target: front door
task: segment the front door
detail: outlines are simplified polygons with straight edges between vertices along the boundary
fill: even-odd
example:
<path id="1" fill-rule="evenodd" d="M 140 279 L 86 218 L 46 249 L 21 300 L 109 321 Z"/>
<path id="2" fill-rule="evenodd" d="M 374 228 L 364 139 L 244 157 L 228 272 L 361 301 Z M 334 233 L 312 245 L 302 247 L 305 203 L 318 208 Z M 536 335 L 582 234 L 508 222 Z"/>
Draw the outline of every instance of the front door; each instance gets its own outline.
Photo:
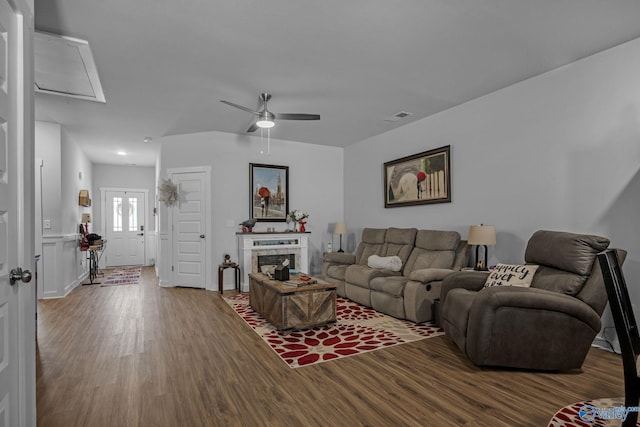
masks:
<path id="1" fill-rule="evenodd" d="M 28 174 L 33 175 L 33 120 L 29 112 L 33 102 L 31 74 L 27 67 L 31 65 L 27 53 L 30 48 L 29 30 L 24 28 L 30 23 L 6 0 L 0 0 L 0 426 L 35 425 L 35 379 L 31 378 L 35 369 L 35 292 L 33 282 L 27 284 L 27 273 L 33 262 L 33 193 L 33 178 L 28 178 Z"/>
<path id="2" fill-rule="evenodd" d="M 120 266 L 141 265 L 145 264 L 145 193 L 138 191 L 106 191 L 105 214 L 106 240 L 106 267 Z"/>
<path id="3" fill-rule="evenodd" d="M 178 186 L 178 203 L 173 212 L 172 226 L 174 231 L 173 278 L 173 283 L 178 286 L 205 288 L 206 284 L 206 270 L 205 266 L 206 254 L 205 246 L 206 230 L 206 213 L 205 204 L 206 172 L 201 172 L 172 173 L 172 181 Z"/>

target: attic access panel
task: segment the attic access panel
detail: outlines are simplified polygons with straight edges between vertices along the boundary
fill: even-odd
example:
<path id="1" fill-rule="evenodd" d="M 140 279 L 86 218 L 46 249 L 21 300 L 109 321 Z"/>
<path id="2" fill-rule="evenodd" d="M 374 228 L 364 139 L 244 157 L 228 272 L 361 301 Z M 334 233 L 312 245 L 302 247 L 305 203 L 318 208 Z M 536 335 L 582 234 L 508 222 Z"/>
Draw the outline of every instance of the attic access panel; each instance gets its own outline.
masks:
<path id="1" fill-rule="evenodd" d="M 87 41 L 70 37 L 40 32 L 35 32 L 34 42 L 35 62 L 35 92 L 47 93 L 104 103 L 106 102 L 90 47 Z"/>

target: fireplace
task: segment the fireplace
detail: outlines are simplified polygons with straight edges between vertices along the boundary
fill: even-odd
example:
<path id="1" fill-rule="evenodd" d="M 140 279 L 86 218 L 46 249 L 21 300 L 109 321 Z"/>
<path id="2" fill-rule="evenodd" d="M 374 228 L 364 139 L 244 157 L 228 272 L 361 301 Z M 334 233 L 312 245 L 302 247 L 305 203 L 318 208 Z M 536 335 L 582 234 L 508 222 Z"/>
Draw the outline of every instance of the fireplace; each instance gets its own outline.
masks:
<path id="1" fill-rule="evenodd" d="M 255 272 L 262 272 L 261 268 L 264 266 L 273 266 L 282 265 L 284 261 L 288 259 L 289 263 L 288 265 L 289 269 L 295 269 L 296 263 L 296 253 L 289 253 L 287 254 L 271 254 L 257 255 L 257 259 Z"/>
<path id="2" fill-rule="evenodd" d="M 281 265 L 284 259 L 289 259 L 289 268 L 298 270 L 307 273 L 309 264 L 308 255 L 308 233 L 284 232 L 286 233 L 237 233 L 238 239 L 238 249 L 239 261 L 242 273 L 242 291 L 248 291 L 248 273 L 258 273 L 263 265 L 271 265 L 269 266 Z"/>

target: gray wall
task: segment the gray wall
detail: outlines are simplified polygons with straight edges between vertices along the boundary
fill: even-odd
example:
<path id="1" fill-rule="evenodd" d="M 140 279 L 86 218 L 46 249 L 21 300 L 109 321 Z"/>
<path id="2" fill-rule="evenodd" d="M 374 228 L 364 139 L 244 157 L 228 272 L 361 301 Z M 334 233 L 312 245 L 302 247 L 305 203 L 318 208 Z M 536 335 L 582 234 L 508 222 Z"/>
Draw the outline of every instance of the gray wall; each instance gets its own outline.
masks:
<path id="1" fill-rule="evenodd" d="M 633 300 L 640 304 L 640 288 L 632 284 L 640 282 L 640 39 L 638 39 L 381 135 L 345 148 L 345 215 L 347 224 L 354 232 L 349 237 L 349 249 L 353 250 L 362 226 L 403 226 L 455 230 L 467 237 L 469 224 L 494 224 L 497 231 L 497 245 L 490 249 L 491 261 L 522 262 L 526 241 L 536 229 L 547 229 L 598 234 L 609 237 L 614 245 L 630 252 L 624 267 Z M 384 209 L 382 163 L 445 145 L 451 145 L 452 169 L 452 203 Z"/>
<path id="2" fill-rule="evenodd" d="M 37 121 L 35 125 L 35 243 L 35 253 L 42 255 L 38 270 L 38 298 L 63 297 L 80 283 L 87 271 L 86 253 L 79 251 L 79 226 L 82 213 L 91 213 L 93 208 L 80 206 L 78 198 L 80 189 L 92 189 L 92 165 L 84 153 L 75 142 L 70 139 L 64 129 L 59 124 Z M 52 228 L 45 229 L 42 220 L 48 220 Z"/>
<path id="3" fill-rule="evenodd" d="M 322 250 L 333 237 L 329 231 L 330 224 L 343 219 L 343 149 L 272 139 L 270 155 L 260 155 L 261 143 L 259 137 L 241 136 L 219 132 L 206 132 L 162 138 L 160 179 L 166 179 L 168 168 L 211 166 L 212 211 L 209 235 L 214 239 L 212 259 L 215 266 L 221 261 L 224 253 L 229 253 L 237 261 L 237 238 L 235 233 L 241 229 L 239 223 L 249 218 L 249 163 L 256 163 L 289 166 L 289 208 L 302 210 L 310 214 L 306 230 L 311 232 L 309 254 L 311 271 L 318 273 L 321 268 Z M 261 223 L 256 224 L 255 231 L 266 231 L 266 227 L 275 227 L 279 232 L 285 229 L 285 223 Z M 166 207 L 161 203 L 160 232 L 168 231 Z"/>
<path id="4" fill-rule="evenodd" d="M 61 128 L 59 124 L 44 122 L 35 122 L 35 155 L 36 163 L 35 167 L 36 177 L 36 234 L 62 234 L 61 209 L 62 205 L 61 164 Z M 38 218 L 50 221 L 51 228 L 44 231 Z"/>
<path id="5" fill-rule="evenodd" d="M 38 121 L 35 125 L 35 163 L 36 235 L 57 235 L 78 234 L 82 212 L 92 213 L 92 208 L 79 206 L 78 196 L 81 189 L 89 189 L 92 200 L 95 195 L 91 192 L 92 184 L 92 165 L 84 153 L 74 141 L 70 140 L 62 127 L 58 124 Z M 43 229 L 41 220 L 49 220 L 51 224 L 51 229 Z"/>

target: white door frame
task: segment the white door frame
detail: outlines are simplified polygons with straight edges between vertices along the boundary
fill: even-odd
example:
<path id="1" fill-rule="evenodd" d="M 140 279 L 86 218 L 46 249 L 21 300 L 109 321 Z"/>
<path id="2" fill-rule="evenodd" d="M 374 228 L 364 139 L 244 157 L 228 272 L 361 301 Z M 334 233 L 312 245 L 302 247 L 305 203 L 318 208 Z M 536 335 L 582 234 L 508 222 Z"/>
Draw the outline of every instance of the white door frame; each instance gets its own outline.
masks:
<path id="1" fill-rule="evenodd" d="M 172 179 L 173 174 L 184 173 L 196 173 L 200 172 L 205 174 L 205 185 L 203 191 L 205 198 L 204 202 L 206 211 L 205 220 L 205 250 L 206 256 L 210 259 L 205 259 L 205 276 L 204 281 L 206 290 L 214 290 L 218 288 L 213 282 L 212 242 L 214 241 L 213 229 L 211 226 L 211 166 L 196 166 L 194 167 L 172 168 L 167 168 L 167 176 Z M 174 246 L 175 220 L 174 213 L 175 207 L 167 207 L 168 215 L 168 227 L 170 228 L 169 239 L 169 246 L 171 249 L 170 262 L 172 266 L 176 264 L 174 256 L 175 250 Z M 175 287 L 175 272 L 171 271 L 171 282 Z"/>
<path id="2" fill-rule="evenodd" d="M 17 101 L 16 106 L 17 113 L 14 133 L 6 143 L 10 144 L 15 143 L 16 157 L 14 165 L 17 189 L 16 198 L 16 217 L 10 219 L 18 237 L 15 248 L 17 264 L 4 266 L 0 272 L 8 279 L 9 270 L 18 267 L 34 272 L 35 210 L 34 204 L 35 188 L 34 115 L 33 66 L 33 40 L 34 24 L 33 1 L 19 0 L 8 0 L 9 7 L 16 13 L 16 62 L 12 56 L 6 66 L 14 76 Z M 21 426 L 36 426 L 36 321 L 35 317 L 36 295 L 35 278 L 29 283 L 17 282 L 17 306 L 8 308 L 17 312 L 17 359 L 13 366 L 17 368 L 18 386 L 16 393 L 17 400 L 10 408 L 18 413 L 14 419 Z M 11 348 L 5 348 L 5 358 L 11 352 Z M 3 411 L 2 416 L 9 415 Z"/>
<path id="3" fill-rule="evenodd" d="M 145 225 L 144 236 L 144 265 L 148 265 L 148 252 L 147 248 L 148 242 L 147 236 L 149 215 L 149 189 L 112 187 L 100 187 L 101 213 L 101 235 L 106 238 L 106 193 L 111 191 L 118 192 L 142 192 L 145 194 L 144 211 L 144 219 Z M 100 268 L 105 267 L 108 255 L 108 248 L 104 256 L 106 259 L 101 259 Z M 107 249 L 109 244 L 107 240 Z"/>

